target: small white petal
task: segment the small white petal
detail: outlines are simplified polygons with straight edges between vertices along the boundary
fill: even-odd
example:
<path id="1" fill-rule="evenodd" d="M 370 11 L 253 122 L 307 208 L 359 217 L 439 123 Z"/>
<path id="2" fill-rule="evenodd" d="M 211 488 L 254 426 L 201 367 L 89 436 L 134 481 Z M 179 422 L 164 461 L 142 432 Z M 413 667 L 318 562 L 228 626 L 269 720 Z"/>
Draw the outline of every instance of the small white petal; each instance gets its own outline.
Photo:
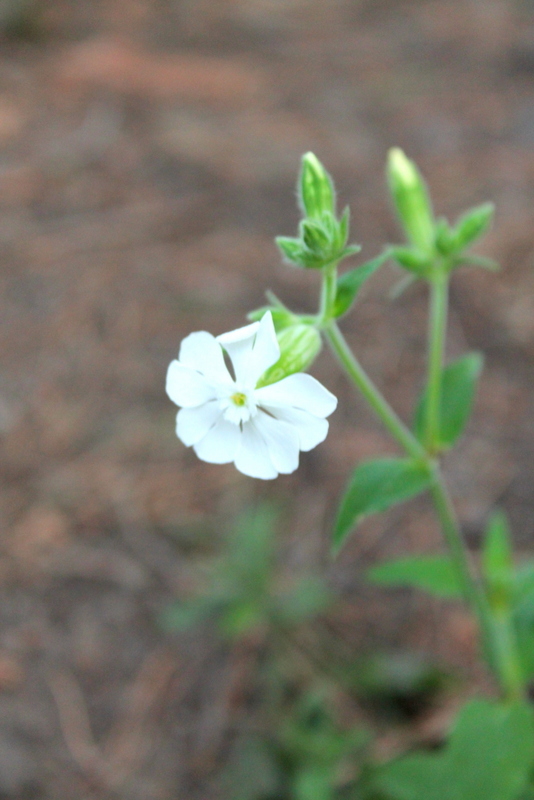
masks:
<path id="1" fill-rule="evenodd" d="M 248 388 L 254 388 L 260 376 L 280 358 L 280 351 L 270 310 L 264 314 L 261 321 L 221 335 L 216 339 L 226 350 L 231 358 L 238 384 Z"/>
<path id="2" fill-rule="evenodd" d="M 334 411 L 337 405 L 337 398 L 318 381 L 310 375 L 303 373 L 297 373 L 284 378 L 279 382 L 257 389 L 255 395 L 258 404 L 262 406 L 285 407 L 292 407 L 302 409 L 317 417 L 326 417 Z"/>
<path id="3" fill-rule="evenodd" d="M 166 379 L 166 391 L 170 399 L 177 405 L 187 407 L 193 407 L 198 406 L 216 397 L 216 391 L 209 381 L 201 375 L 195 370 L 185 366 L 174 360 L 169 366 Z"/>
<path id="4" fill-rule="evenodd" d="M 239 427 L 221 418 L 198 443 L 194 444 L 194 449 L 198 457 L 206 462 L 220 464 L 229 463 L 233 461 L 239 446 L 241 435 Z"/>
<path id="5" fill-rule="evenodd" d="M 260 412 L 254 417 L 253 424 L 259 432 L 266 444 L 270 458 L 274 466 L 280 473 L 289 474 L 297 469 L 299 461 L 299 436 L 296 428 L 287 423 L 272 417 L 265 413 Z"/>
<path id="6" fill-rule="evenodd" d="M 179 358 L 180 363 L 192 368 L 204 375 L 212 383 L 225 385 L 234 383 L 225 364 L 221 346 L 212 334 L 204 331 L 193 332 L 183 340 L 180 347 Z"/>
<path id="7" fill-rule="evenodd" d="M 271 460 L 267 446 L 257 429 L 253 425 L 251 421 L 243 425 L 240 439 L 240 443 L 234 461 L 236 468 L 244 474 L 254 478 L 265 479 L 265 480 L 277 478 L 278 473 Z"/>
<path id="8" fill-rule="evenodd" d="M 277 419 L 284 421 L 290 424 L 298 432 L 300 450 L 307 452 L 314 448 L 326 438 L 328 432 L 329 424 L 327 420 L 322 418 L 317 417 L 301 409 L 274 407 L 265 406 L 265 409 Z"/>
<path id="9" fill-rule="evenodd" d="M 237 381 L 242 384 L 246 379 L 249 358 L 260 323 L 256 322 L 251 324 L 230 332 L 224 333 L 217 337 L 217 341 L 227 352 L 232 362 Z"/>
<path id="10" fill-rule="evenodd" d="M 218 400 L 212 400 L 200 406 L 192 408 L 183 408 L 179 411 L 177 416 L 176 433 L 179 439 L 187 446 L 192 446 L 201 440 L 215 424 L 221 415 L 222 411 Z"/>
<path id="11" fill-rule="evenodd" d="M 247 369 L 247 385 L 253 388 L 263 373 L 279 360 L 280 356 L 280 349 L 276 335 L 271 312 L 267 311 L 261 319 L 254 343 L 252 352 L 249 357 L 249 363 Z"/>

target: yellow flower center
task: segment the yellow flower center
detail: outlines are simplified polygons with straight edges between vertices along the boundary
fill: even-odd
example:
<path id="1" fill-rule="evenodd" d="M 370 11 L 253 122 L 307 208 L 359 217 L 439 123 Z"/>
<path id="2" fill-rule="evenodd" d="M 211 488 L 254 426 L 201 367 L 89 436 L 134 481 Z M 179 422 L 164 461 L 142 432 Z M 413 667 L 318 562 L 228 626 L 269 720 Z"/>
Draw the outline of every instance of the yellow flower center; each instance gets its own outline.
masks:
<path id="1" fill-rule="evenodd" d="M 246 404 L 246 399 L 247 399 L 245 394 L 240 392 L 236 392 L 230 398 L 236 406 L 241 407 L 245 406 Z"/>

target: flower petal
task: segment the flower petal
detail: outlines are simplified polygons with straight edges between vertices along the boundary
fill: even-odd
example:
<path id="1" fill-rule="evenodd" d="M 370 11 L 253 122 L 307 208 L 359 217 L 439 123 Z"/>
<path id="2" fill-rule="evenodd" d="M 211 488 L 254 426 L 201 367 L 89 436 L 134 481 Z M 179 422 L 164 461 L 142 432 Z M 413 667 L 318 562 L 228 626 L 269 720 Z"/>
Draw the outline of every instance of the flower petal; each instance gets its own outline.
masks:
<path id="1" fill-rule="evenodd" d="M 280 358 L 280 351 L 270 310 L 264 314 L 260 321 L 217 337 L 217 341 L 225 348 L 231 358 L 238 383 L 247 388 L 254 388 L 260 376 Z"/>
<path id="2" fill-rule="evenodd" d="M 240 440 L 240 444 L 235 457 L 234 461 L 236 468 L 244 474 L 254 478 L 265 479 L 265 480 L 277 478 L 278 473 L 271 460 L 267 446 L 259 432 L 254 426 L 250 420 L 243 425 Z"/>
<path id="3" fill-rule="evenodd" d="M 269 311 L 262 317 L 254 343 L 252 353 L 249 357 L 249 363 L 247 369 L 247 385 L 253 389 L 263 373 L 279 360 L 280 356 L 280 349 L 276 335 L 271 312 Z"/>
<path id="4" fill-rule="evenodd" d="M 325 439 L 327 435 L 329 426 L 327 420 L 313 415 L 301 409 L 274 407 L 265 406 L 265 409 L 277 419 L 286 422 L 292 426 L 298 433 L 300 450 L 306 452 L 311 450 Z"/>
<path id="5" fill-rule="evenodd" d="M 276 419 L 260 411 L 253 419 L 252 423 L 266 443 L 270 458 L 274 466 L 280 473 L 289 474 L 297 469 L 299 461 L 299 437 L 297 429 L 286 422 Z"/>
<path id="6" fill-rule="evenodd" d="M 237 381 L 241 383 L 246 379 L 247 366 L 249 358 L 260 323 L 255 322 L 241 328 L 222 334 L 217 337 L 217 341 L 227 352 L 232 362 Z"/>
<path id="7" fill-rule="evenodd" d="M 190 334 L 181 343 L 179 355 L 179 361 L 186 366 L 196 370 L 205 376 L 211 383 L 224 385 L 233 383 L 232 379 L 225 364 L 222 348 L 213 335 L 205 331 L 199 331 Z"/>
<path id="8" fill-rule="evenodd" d="M 220 418 L 216 424 L 208 432 L 201 440 L 194 445 L 194 450 L 198 457 L 206 462 L 220 464 L 229 463 L 233 461 L 239 446 L 241 436 L 241 432 L 238 426 Z"/>
<path id="9" fill-rule="evenodd" d="M 179 439 L 187 446 L 192 446 L 201 440 L 215 424 L 222 413 L 219 400 L 212 400 L 200 406 L 192 408 L 183 408 L 178 412 L 176 424 L 176 433 Z"/>
<path id="10" fill-rule="evenodd" d="M 298 408 L 307 411 L 317 417 L 326 417 L 334 411 L 337 405 L 337 398 L 318 381 L 310 375 L 303 373 L 297 373 L 287 377 L 276 383 L 258 389 L 255 394 L 257 401 L 261 406 L 288 407 Z"/>
<path id="11" fill-rule="evenodd" d="M 195 370 L 181 364 L 177 360 L 173 360 L 169 366 L 166 379 L 166 391 L 170 399 L 177 405 L 187 407 L 193 407 L 198 406 L 216 397 L 216 391 L 212 385 L 206 379 Z"/>

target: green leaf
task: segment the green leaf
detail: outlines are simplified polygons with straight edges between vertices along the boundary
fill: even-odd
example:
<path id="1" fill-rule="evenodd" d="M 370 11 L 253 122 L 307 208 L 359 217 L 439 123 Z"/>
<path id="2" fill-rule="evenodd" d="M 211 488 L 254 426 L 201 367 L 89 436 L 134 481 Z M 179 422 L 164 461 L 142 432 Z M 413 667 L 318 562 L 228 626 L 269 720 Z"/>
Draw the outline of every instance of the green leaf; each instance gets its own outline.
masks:
<path id="1" fill-rule="evenodd" d="M 494 272 L 499 271 L 500 265 L 492 259 L 483 256 L 475 255 L 466 255 L 462 254 L 458 259 L 451 262 L 451 267 L 454 268 L 458 266 L 473 266 L 482 268 Z"/>
<path id="2" fill-rule="evenodd" d="M 477 353 L 471 353 L 449 364 L 443 372 L 439 442 L 441 449 L 449 449 L 461 435 L 470 416 L 475 393 L 477 380 L 481 372 L 483 364 L 482 356 Z M 426 412 L 426 390 L 419 402 L 415 415 L 414 428 L 419 439 L 423 441 Z"/>
<path id="3" fill-rule="evenodd" d="M 321 765 L 317 766 L 309 765 L 297 772 L 294 782 L 294 792 L 295 800 L 333 800 L 334 796 L 334 791 L 332 787 L 334 780 L 333 769 Z"/>
<path id="4" fill-rule="evenodd" d="M 436 754 L 419 754 L 405 757 L 390 763 L 379 769 L 375 783 L 378 790 L 385 794 L 386 800 L 517 800 L 519 794 L 526 788 L 534 759 L 534 729 L 532 708 L 524 702 L 506 705 L 483 700 L 474 700 L 467 704 L 460 713 L 449 742 L 443 750 Z"/>
<path id="5" fill-rule="evenodd" d="M 455 250 L 460 251 L 468 247 L 485 233 L 490 226 L 493 219 L 495 207 L 493 203 L 487 202 L 469 210 L 460 218 L 456 224 L 453 233 Z"/>
<path id="6" fill-rule="evenodd" d="M 285 262 L 294 265 L 304 266 L 303 262 L 304 254 L 303 244 L 300 238 L 278 236 L 275 240 Z"/>
<path id="7" fill-rule="evenodd" d="M 514 579 L 514 569 L 510 532 L 506 516 L 501 512 L 496 512 L 491 518 L 487 526 L 482 553 L 482 571 L 487 584 L 492 605 L 509 606 L 511 589 Z"/>
<path id="8" fill-rule="evenodd" d="M 335 552 L 339 549 L 352 529 L 366 516 L 383 511 L 394 505 L 402 502 L 419 494 L 429 486 L 431 478 L 426 465 L 409 458 L 386 458 L 366 462 L 359 465 L 354 472 L 341 502 L 335 527 L 333 544 Z"/>
<path id="9" fill-rule="evenodd" d="M 389 251 L 386 252 L 356 268 L 345 273 L 338 279 L 336 296 L 334 304 L 334 314 L 336 318 L 341 316 L 349 310 L 362 286 L 385 262 L 389 257 Z"/>
<path id="10" fill-rule="evenodd" d="M 534 608 L 534 561 L 525 561 L 516 568 L 513 587 L 514 593 L 514 602 L 519 605 L 526 600 Z"/>
<path id="11" fill-rule="evenodd" d="M 457 800 L 458 795 L 454 794 L 454 787 L 449 786 L 450 774 L 449 765 L 443 757 L 423 754 L 419 754 L 403 758 L 388 765 L 380 771 L 375 781 L 377 789 L 385 794 L 386 800 Z M 479 800 L 473 797 L 468 800 Z"/>
<path id="12" fill-rule="evenodd" d="M 451 559 L 446 556 L 412 556 L 380 564 L 374 567 L 367 573 L 367 577 L 374 583 L 385 586 L 411 587 L 423 590 L 442 598 L 461 598 L 462 592 L 458 579 L 457 572 Z"/>
<path id="13" fill-rule="evenodd" d="M 432 266 L 432 259 L 429 255 L 414 247 L 396 246 L 388 248 L 390 255 L 399 265 L 418 276 L 423 277 L 427 276 Z"/>

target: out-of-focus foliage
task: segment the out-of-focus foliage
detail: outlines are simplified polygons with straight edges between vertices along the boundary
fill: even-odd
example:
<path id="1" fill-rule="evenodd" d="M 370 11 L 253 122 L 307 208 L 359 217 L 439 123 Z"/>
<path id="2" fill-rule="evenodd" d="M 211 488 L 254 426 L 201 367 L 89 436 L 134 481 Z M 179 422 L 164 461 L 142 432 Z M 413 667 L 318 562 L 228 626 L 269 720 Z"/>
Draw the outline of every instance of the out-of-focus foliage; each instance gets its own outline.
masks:
<path id="1" fill-rule="evenodd" d="M 313 575 L 298 576 L 288 586 L 279 580 L 276 559 L 276 511 L 270 506 L 264 505 L 242 515 L 227 538 L 224 552 L 205 567 L 205 589 L 188 600 L 175 602 L 163 613 L 162 622 L 167 629 L 180 631 L 207 620 L 215 622 L 223 636 L 233 640 L 256 629 L 283 628 L 299 625 L 327 608 L 332 598 L 324 581 Z"/>

